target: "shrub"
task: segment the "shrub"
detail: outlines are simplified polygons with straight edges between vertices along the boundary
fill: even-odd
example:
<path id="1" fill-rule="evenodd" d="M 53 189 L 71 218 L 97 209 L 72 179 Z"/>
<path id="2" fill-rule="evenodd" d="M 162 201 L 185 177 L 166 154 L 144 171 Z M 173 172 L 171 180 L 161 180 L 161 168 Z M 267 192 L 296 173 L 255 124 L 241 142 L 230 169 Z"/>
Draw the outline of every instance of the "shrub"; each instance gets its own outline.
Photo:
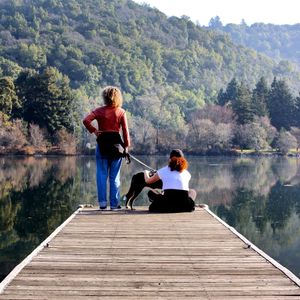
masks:
<path id="1" fill-rule="evenodd" d="M 297 139 L 289 132 L 283 129 L 282 129 L 279 134 L 278 139 L 276 142 L 276 145 L 280 152 L 284 155 L 286 155 L 289 151 L 292 148 L 296 148 L 297 146 Z"/>
<path id="2" fill-rule="evenodd" d="M 45 139 L 43 131 L 39 126 L 34 124 L 30 124 L 29 129 L 29 139 L 33 148 L 35 148 L 34 152 L 40 152 L 45 153 L 47 150 L 47 146 L 48 144 L 46 140 Z"/>
<path id="3" fill-rule="evenodd" d="M 26 126 L 24 126 L 24 123 L 20 120 L 14 120 L 13 122 L 9 122 L 4 114 L 1 114 L 0 119 L 0 153 L 19 152 L 27 143 L 26 135 L 25 134 Z"/>
<path id="4" fill-rule="evenodd" d="M 67 132 L 67 130 L 63 128 L 64 129 L 60 129 L 55 135 L 55 137 L 58 142 L 58 150 L 60 153 L 69 155 L 76 154 L 76 145 L 77 143 L 75 138 L 71 133 Z"/>

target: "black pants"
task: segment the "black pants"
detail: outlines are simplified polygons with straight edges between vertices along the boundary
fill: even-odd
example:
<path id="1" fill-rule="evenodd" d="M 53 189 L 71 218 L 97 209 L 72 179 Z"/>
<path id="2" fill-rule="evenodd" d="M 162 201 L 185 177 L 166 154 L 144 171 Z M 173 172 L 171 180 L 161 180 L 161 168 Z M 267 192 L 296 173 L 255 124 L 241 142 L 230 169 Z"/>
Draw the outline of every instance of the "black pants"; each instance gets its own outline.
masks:
<path id="1" fill-rule="evenodd" d="M 172 212 L 192 212 L 195 208 L 195 204 L 194 200 L 196 199 L 197 192 L 192 189 L 188 191 L 178 190 L 165 190 L 163 194 L 156 191 L 152 191 L 152 190 L 148 192 L 148 196 L 151 202 L 152 202 L 149 207 L 149 212 L 161 212 L 165 213 Z"/>

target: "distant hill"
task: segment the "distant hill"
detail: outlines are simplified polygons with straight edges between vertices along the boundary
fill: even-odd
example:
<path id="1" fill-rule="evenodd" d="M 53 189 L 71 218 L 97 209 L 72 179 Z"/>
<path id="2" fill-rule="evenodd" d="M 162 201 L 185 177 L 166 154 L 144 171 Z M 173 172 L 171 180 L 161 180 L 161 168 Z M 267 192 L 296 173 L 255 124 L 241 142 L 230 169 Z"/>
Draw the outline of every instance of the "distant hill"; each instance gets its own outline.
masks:
<path id="1" fill-rule="evenodd" d="M 285 77 L 292 88 L 296 91 L 300 90 L 299 74 L 293 64 L 283 64 L 253 50 L 236 44 L 237 40 L 232 32 L 233 39 L 219 31 L 213 31 L 196 25 L 186 17 L 181 18 L 173 17 L 168 18 L 161 12 L 146 5 L 139 5 L 129 0 L 0 0 L 0 75 L 15 75 L 22 68 L 30 68 L 41 71 L 47 66 L 53 66 L 69 77 L 73 88 L 82 88 L 87 94 L 92 95 L 101 87 L 110 84 L 119 85 L 129 98 L 160 93 L 164 90 L 179 99 L 184 99 L 189 109 L 197 108 L 205 102 L 214 102 L 221 87 L 223 87 L 234 77 L 247 83 L 252 87 L 263 75 L 270 83 L 274 76 Z M 221 29 L 228 32 L 236 27 L 236 34 L 242 35 L 241 27 L 228 26 Z M 271 54 L 274 45 L 270 44 L 271 50 L 266 54 Z"/>
<path id="2" fill-rule="evenodd" d="M 250 26 L 245 23 L 239 24 L 228 24 L 224 27 L 217 16 L 216 18 L 212 18 L 211 23 L 209 28 L 221 31 L 229 34 L 233 41 L 237 44 L 239 44 L 265 54 L 279 62 L 282 60 L 288 60 L 291 62 L 295 62 L 300 69 L 300 24 L 290 25 L 276 25 L 272 24 L 256 23 Z M 287 62 L 281 62 L 279 66 L 281 68 L 290 68 L 289 63 Z"/>

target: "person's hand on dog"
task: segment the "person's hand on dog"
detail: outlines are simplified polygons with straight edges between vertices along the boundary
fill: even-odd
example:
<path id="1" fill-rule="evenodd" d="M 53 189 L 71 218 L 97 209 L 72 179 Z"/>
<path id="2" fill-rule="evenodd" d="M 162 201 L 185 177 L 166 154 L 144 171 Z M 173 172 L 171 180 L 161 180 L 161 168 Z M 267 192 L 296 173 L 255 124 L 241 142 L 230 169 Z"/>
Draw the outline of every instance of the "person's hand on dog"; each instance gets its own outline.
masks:
<path id="1" fill-rule="evenodd" d="M 151 171 L 145 170 L 144 173 L 145 182 L 148 184 L 154 183 L 155 182 L 159 180 L 160 179 L 157 172 L 155 172 L 151 177 L 150 172 Z"/>
<path id="2" fill-rule="evenodd" d="M 149 173 L 149 177 L 151 177 L 158 171 L 154 170 L 150 170 Z"/>

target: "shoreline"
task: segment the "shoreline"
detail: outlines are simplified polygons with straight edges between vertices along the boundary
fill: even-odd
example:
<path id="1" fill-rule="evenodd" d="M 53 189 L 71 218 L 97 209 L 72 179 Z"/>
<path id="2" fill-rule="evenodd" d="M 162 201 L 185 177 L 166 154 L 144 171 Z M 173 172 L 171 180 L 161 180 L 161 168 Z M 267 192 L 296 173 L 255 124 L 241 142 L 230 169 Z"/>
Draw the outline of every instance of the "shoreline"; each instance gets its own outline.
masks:
<path id="1" fill-rule="evenodd" d="M 300 158 L 300 152 L 292 151 L 286 154 L 281 153 L 275 150 L 264 151 L 264 150 L 260 151 L 250 150 L 230 150 L 222 152 L 213 152 L 215 151 L 207 152 L 189 152 L 183 150 L 186 155 L 189 156 L 209 157 L 211 156 L 244 157 L 244 156 L 249 157 L 271 157 L 278 156 L 295 157 Z M 93 149 L 92 151 L 80 153 L 61 153 L 57 152 L 47 153 L 26 153 L 18 152 L 0 153 L 0 157 L 55 157 L 59 156 L 64 157 L 70 157 L 91 156 L 95 156 Z M 161 156 L 168 155 L 168 153 L 142 153 L 144 154 L 132 152 L 133 155 L 148 156 Z"/>

